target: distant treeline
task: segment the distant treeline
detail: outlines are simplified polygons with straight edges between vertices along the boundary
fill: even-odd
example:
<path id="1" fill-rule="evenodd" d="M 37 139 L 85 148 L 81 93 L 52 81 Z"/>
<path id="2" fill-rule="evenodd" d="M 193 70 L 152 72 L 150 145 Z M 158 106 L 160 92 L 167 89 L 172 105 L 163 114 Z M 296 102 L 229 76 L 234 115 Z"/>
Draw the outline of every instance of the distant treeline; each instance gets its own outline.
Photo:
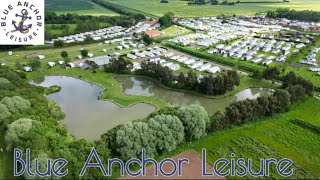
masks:
<path id="1" fill-rule="evenodd" d="M 151 17 L 155 16 L 151 14 L 150 14 L 140 11 L 133 9 L 129 9 L 131 8 L 124 7 L 120 5 L 115 4 L 102 0 L 92 0 L 93 2 L 98 4 L 106 8 L 118 13 L 122 15 L 131 16 L 133 16 L 139 14 L 145 14 Z"/>
<path id="2" fill-rule="evenodd" d="M 288 8 L 280 8 L 274 11 L 268 11 L 267 16 L 267 17 L 278 18 L 286 18 L 292 20 L 297 20 L 311 22 L 319 22 L 320 20 L 320 11 L 305 10 L 301 11 L 291 10 Z"/>
<path id="3" fill-rule="evenodd" d="M 69 14 L 71 13 L 58 15 L 56 13 L 52 12 L 46 12 L 45 15 L 45 23 L 48 24 L 76 24 L 79 22 L 87 22 L 92 21 L 108 23 L 111 25 L 118 25 L 126 27 L 133 25 L 136 21 L 141 21 L 146 19 L 146 17 L 142 14 L 133 14 L 130 16 L 95 16 L 87 15 Z"/>

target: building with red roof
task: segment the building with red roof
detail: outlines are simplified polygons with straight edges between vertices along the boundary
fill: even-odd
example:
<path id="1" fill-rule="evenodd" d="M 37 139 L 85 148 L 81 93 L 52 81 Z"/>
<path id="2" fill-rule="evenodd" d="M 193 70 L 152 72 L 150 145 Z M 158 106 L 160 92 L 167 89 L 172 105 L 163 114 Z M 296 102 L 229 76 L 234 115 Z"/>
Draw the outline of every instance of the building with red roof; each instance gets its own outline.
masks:
<path id="1" fill-rule="evenodd" d="M 161 31 L 157 30 L 148 30 L 150 31 L 145 31 L 145 34 L 150 35 L 148 36 L 153 37 L 160 36 L 161 35 Z"/>

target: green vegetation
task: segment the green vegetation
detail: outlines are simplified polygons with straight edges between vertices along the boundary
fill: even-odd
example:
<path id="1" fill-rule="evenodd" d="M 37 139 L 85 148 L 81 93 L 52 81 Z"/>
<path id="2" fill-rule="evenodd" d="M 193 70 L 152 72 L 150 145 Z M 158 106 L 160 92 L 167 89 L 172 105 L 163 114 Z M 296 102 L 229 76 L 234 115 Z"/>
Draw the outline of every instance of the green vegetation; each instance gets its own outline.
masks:
<path id="1" fill-rule="evenodd" d="M 78 24 L 47 24 L 45 25 L 45 29 L 46 39 L 56 38 L 59 37 L 76 34 L 76 33 L 88 31 L 88 27 L 87 29 L 79 29 L 82 28 L 79 24 L 81 23 Z M 111 25 L 108 23 L 100 22 L 99 24 L 99 28 L 96 29 L 108 27 Z M 97 30 L 95 29 L 91 28 L 93 29 L 91 30 Z"/>
<path id="2" fill-rule="evenodd" d="M 91 15 L 98 16 L 102 15 L 107 16 L 115 16 L 119 15 L 119 14 L 115 12 L 101 6 L 89 0 L 47 0 L 45 4 L 46 10 L 46 11 L 50 11 L 55 12 L 58 14 L 63 14 L 72 13 L 84 15 Z"/>
<path id="3" fill-rule="evenodd" d="M 194 56 L 212 61 L 219 64 L 225 65 L 230 67 L 237 68 L 240 70 L 249 72 L 253 73 L 257 71 L 258 70 L 262 71 L 266 67 L 257 64 L 253 64 L 252 62 L 236 60 L 231 58 L 225 58 L 221 56 L 217 55 L 208 54 L 208 53 L 203 51 L 199 51 L 195 49 L 187 47 L 180 46 L 175 44 L 175 43 L 170 42 L 166 42 L 166 45 L 171 48 L 187 53 Z"/>
<path id="4" fill-rule="evenodd" d="M 208 95 L 222 95 L 234 89 L 234 87 L 240 85 L 240 77 L 236 71 L 228 70 L 215 77 L 211 75 L 207 75 L 200 79 L 198 79 L 197 74 L 191 70 L 186 74 L 181 73 L 177 76 L 174 71 L 167 67 L 164 67 L 158 63 L 148 62 L 141 62 L 141 69 L 135 71 L 135 74 L 149 77 L 157 80 L 166 86 L 175 89 L 187 90 L 190 91 L 197 92 Z"/>
<path id="5" fill-rule="evenodd" d="M 45 76 L 54 75 L 68 76 L 81 79 L 99 85 L 106 90 L 101 93 L 99 98 L 102 100 L 109 100 L 123 107 L 131 106 L 132 105 L 141 102 L 154 104 L 156 107 L 160 108 L 168 106 L 167 103 L 152 97 L 138 96 L 129 96 L 124 94 L 121 89 L 121 85 L 119 81 L 113 79 L 113 74 L 106 73 L 102 70 L 97 69 L 95 74 L 93 71 L 85 71 L 81 69 L 75 68 L 70 69 L 66 69 L 59 67 L 53 67 L 55 68 L 46 69 L 42 72 L 37 71 L 29 74 L 28 79 L 32 79 Z"/>
<path id="6" fill-rule="evenodd" d="M 207 113 L 202 106 L 195 105 L 188 107 L 181 107 L 176 112 L 177 116 L 173 115 L 157 115 L 143 122 L 136 122 L 124 124 L 117 127 L 102 136 L 100 140 L 110 148 L 114 154 L 121 157 L 121 159 L 127 160 L 133 157 L 139 157 L 141 154 L 142 148 L 145 148 L 148 157 L 153 157 L 162 153 L 171 151 L 174 149 L 185 140 L 190 141 L 206 136 L 206 129 L 209 118 Z"/>
<path id="7" fill-rule="evenodd" d="M 59 60 L 63 60 L 61 56 L 60 55 L 62 51 L 64 51 L 68 52 L 68 56 L 72 62 L 73 61 L 78 60 L 77 56 L 81 54 L 80 49 L 82 48 L 86 50 L 90 53 L 93 53 L 95 57 L 96 56 L 100 56 L 110 54 L 116 52 L 122 53 L 126 53 L 130 52 L 133 48 L 121 50 L 114 50 L 115 47 L 118 46 L 118 43 L 112 44 L 113 45 L 101 44 L 99 46 L 99 42 L 93 42 L 95 43 L 87 44 L 70 46 L 66 47 L 62 47 L 58 48 L 48 47 L 45 49 L 39 49 L 17 50 L 13 50 L 13 56 L 9 56 L 8 57 L 7 52 L 4 51 L 0 52 L 0 62 L 5 63 L 8 65 L 13 65 L 17 62 L 23 63 L 21 64 L 27 63 L 38 58 L 31 58 L 29 59 L 25 58 L 25 55 L 30 54 L 45 55 L 46 58 L 43 60 L 40 61 L 46 64 L 49 60 L 54 62 Z M 107 50 L 106 52 L 102 52 L 102 48 Z"/>
<path id="8" fill-rule="evenodd" d="M 181 17 L 192 17 L 211 16 L 215 16 L 223 14 L 226 15 L 254 15 L 259 12 L 265 12 L 265 13 L 269 10 L 275 10 L 280 7 L 285 8 L 289 7 L 290 8 L 298 10 L 319 10 L 320 2 L 312 0 L 292 0 L 288 3 L 270 3 L 271 2 L 279 2 L 279 0 L 268 0 L 268 3 L 262 3 L 267 1 L 263 0 L 246 0 L 246 2 L 257 2 L 261 1 L 261 3 L 247 3 L 234 6 L 218 6 L 214 5 L 196 6 L 188 6 L 188 1 L 178 0 L 172 0 L 168 3 L 162 3 L 158 0 L 134 0 L 136 1 L 118 0 L 115 1 L 111 0 L 104 0 L 107 2 L 113 3 L 124 7 L 132 10 L 146 13 L 154 15 L 159 17 L 163 15 L 168 12 L 173 12 L 176 16 Z"/>
<path id="9" fill-rule="evenodd" d="M 200 140 L 182 145 L 172 152 L 163 155 L 158 157 L 160 159 L 171 156 L 190 149 L 196 149 L 200 155 L 205 147 L 207 151 L 207 162 L 212 165 L 218 159 L 222 157 L 227 158 L 231 158 L 231 153 L 235 153 L 236 157 L 248 158 L 252 158 L 254 164 L 258 164 L 259 159 L 274 157 L 278 159 L 288 158 L 294 161 L 295 172 L 291 178 L 315 178 L 319 177 L 319 167 L 320 155 L 318 149 L 319 147 L 317 143 L 320 139 L 320 135 L 305 129 L 290 122 L 296 118 L 298 118 L 309 123 L 320 126 L 320 101 L 314 98 L 310 98 L 299 104 L 294 104 L 289 112 L 275 115 L 271 117 L 259 119 L 257 122 L 248 124 L 242 126 L 209 133 L 207 137 Z M 271 178 L 283 178 L 273 171 L 271 174 Z M 254 167 L 257 173 L 257 167 Z"/>
<path id="10" fill-rule="evenodd" d="M 302 11 L 291 10 L 288 8 L 281 8 L 274 11 L 268 11 L 267 16 L 273 18 L 285 18 L 295 20 L 305 21 L 310 22 L 319 22 L 320 20 L 320 12 L 316 11 L 312 11 L 308 10 Z"/>
<path id="11" fill-rule="evenodd" d="M 156 40 L 162 40 L 172 38 L 178 36 L 180 36 L 188 34 L 192 32 L 191 30 L 185 28 L 181 29 L 177 26 L 173 26 L 166 28 L 162 30 L 161 31 L 162 34 L 159 36 L 153 38 Z"/>
<path id="12" fill-rule="evenodd" d="M 25 79 L 21 78 L 19 74 L 14 72 L 8 67 L 0 66 L 0 76 L 2 85 L 4 81 L 7 85 L 1 87 L 0 91 L 1 107 L 2 111 L 0 113 L 2 118 L 5 110 L 6 119 L 1 122 L 0 126 L 1 130 L 1 148 L 5 149 L 0 159 L 1 163 L 1 167 L 0 176 L 5 179 L 12 178 L 13 170 L 12 152 L 13 148 L 20 148 L 24 153 L 27 148 L 31 148 L 31 160 L 41 157 L 45 154 L 49 158 L 54 159 L 58 157 L 62 157 L 68 159 L 68 168 L 70 172 L 66 178 L 71 179 L 79 178 L 79 173 L 92 147 L 95 147 L 101 153 L 102 157 L 108 159 L 109 155 L 109 151 L 96 143 L 83 140 L 75 140 L 59 122 L 63 118 L 63 114 L 57 106 L 48 101 L 44 94 L 46 89 L 44 88 L 28 84 Z M 87 178 L 102 178 L 99 174 L 95 172 L 87 172 Z"/>

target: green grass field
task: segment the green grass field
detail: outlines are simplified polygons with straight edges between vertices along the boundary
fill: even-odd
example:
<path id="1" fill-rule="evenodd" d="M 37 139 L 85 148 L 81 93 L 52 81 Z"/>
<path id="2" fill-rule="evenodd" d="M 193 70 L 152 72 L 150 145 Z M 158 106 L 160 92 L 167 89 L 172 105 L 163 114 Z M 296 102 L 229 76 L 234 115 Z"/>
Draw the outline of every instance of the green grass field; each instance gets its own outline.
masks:
<path id="1" fill-rule="evenodd" d="M 46 31 L 50 30 L 51 32 L 52 37 L 58 37 L 66 35 L 64 34 L 64 29 L 53 29 L 51 28 L 53 24 L 47 24 L 45 26 L 45 31 Z M 75 24 L 65 24 L 69 26 L 68 34 L 76 34 L 75 30 L 77 25 Z M 101 22 L 99 27 L 104 28 L 110 26 L 110 24 L 103 22 L 102 24 Z M 63 25 L 61 24 L 54 24 L 56 26 Z"/>
<path id="2" fill-rule="evenodd" d="M 175 26 L 170 26 L 172 27 L 169 27 L 160 31 L 163 33 L 159 36 L 155 37 L 156 40 L 160 40 L 167 39 L 178 36 L 180 36 L 188 34 L 192 32 L 191 30 L 185 28 L 181 29 L 179 29 L 179 28 Z"/>
<path id="3" fill-rule="evenodd" d="M 169 0 L 169 3 L 160 3 L 160 0 L 106 0 L 106 1 L 121 5 L 129 8 L 144 12 L 158 16 L 162 16 L 164 14 L 168 12 L 173 12 L 176 16 L 183 17 L 211 16 L 222 15 L 220 14 L 231 15 L 235 14 L 238 15 L 253 15 L 259 12 L 265 12 L 269 10 L 273 10 L 280 7 L 287 7 L 299 10 L 307 10 L 305 9 L 314 10 L 320 10 L 320 1 L 310 0 L 290 0 L 290 3 L 250 3 L 242 4 L 235 6 L 224 6 L 220 5 L 216 6 L 211 5 L 189 6 L 187 5 L 187 1 L 175 0 Z M 279 2 L 279 0 L 244 0 L 247 2 L 263 1 L 264 2 Z"/>
<path id="4" fill-rule="evenodd" d="M 120 14 L 105 8 L 97 4 L 92 2 L 89 0 L 47 0 L 45 4 L 46 10 L 47 11 L 52 11 L 58 13 L 56 14 L 60 14 L 75 13 L 81 15 L 91 15 L 98 16 L 102 15 L 109 16 L 116 16 Z"/>
<path id="5" fill-rule="evenodd" d="M 45 55 L 46 59 L 42 60 L 43 62 L 54 61 L 62 60 L 62 57 L 60 55 L 62 51 L 67 51 L 71 60 L 71 61 L 78 60 L 76 55 L 80 55 L 80 48 L 83 48 L 94 54 L 94 56 L 100 56 L 109 54 L 115 52 L 123 53 L 127 53 L 134 49 L 134 48 L 119 50 L 112 50 L 119 44 L 107 45 L 103 43 L 100 45 L 98 44 L 101 44 L 97 42 L 95 43 L 83 45 L 77 45 L 68 47 L 58 48 L 51 48 L 38 50 L 34 49 L 30 50 L 24 50 L 14 51 L 13 49 L 13 55 L 8 57 L 7 52 L 0 52 L 0 62 L 7 63 L 8 65 L 13 64 L 18 61 L 25 63 L 29 62 L 34 59 L 31 59 L 33 58 L 27 59 L 23 56 L 34 53 L 38 55 Z M 106 52 L 102 52 L 102 49 L 106 49 Z"/>
<path id="6" fill-rule="evenodd" d="M 320 157 L 319 148 L 320 134 L 317 134 L 307 129 L 291 123 L 291 119 L 299 118 L 314 125 L 320 126 L 320 101 L 314 98 L 310 98 L 298 105 L 294 105 L 291 111 L 283 114 L 276 115 L 270 118 L 265 118 L 258 122 L 216 132 L 210 134 L 204 139 L 182 146 L 173 152 L 158 158 L 160 159 L 171 156 L 189 149 L 196 149 L 201 155 L 202 148 L 206 148 L 207 152 L 207 162 L 212 165 L 216 160 L 222 157 L 231 159 L 231 153 L 235 153 L 236 157 L 251 158 L 258 167 L 260 158 L 269 158 L 273 157 L 278 159 L 287 158 L 291 159 L 293 161 L 294 173 L 291 178 L 318 178 L 320 175 Z M 271 178 L 284 178 L 274 173 L 275 171 L 271 171 Z M 258 171 L 255 166 L 256 172 Z"/>

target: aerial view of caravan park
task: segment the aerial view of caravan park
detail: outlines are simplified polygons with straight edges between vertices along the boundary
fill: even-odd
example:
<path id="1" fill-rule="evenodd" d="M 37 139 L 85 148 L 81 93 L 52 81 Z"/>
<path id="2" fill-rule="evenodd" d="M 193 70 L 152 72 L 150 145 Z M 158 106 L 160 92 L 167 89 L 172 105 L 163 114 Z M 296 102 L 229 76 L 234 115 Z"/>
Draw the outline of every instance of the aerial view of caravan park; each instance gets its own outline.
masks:
<path id="1" fill-rule="evenodd" d="M 0 179 L 196 179 L 320 179 L 320 0 L 0 0 Z"/>

